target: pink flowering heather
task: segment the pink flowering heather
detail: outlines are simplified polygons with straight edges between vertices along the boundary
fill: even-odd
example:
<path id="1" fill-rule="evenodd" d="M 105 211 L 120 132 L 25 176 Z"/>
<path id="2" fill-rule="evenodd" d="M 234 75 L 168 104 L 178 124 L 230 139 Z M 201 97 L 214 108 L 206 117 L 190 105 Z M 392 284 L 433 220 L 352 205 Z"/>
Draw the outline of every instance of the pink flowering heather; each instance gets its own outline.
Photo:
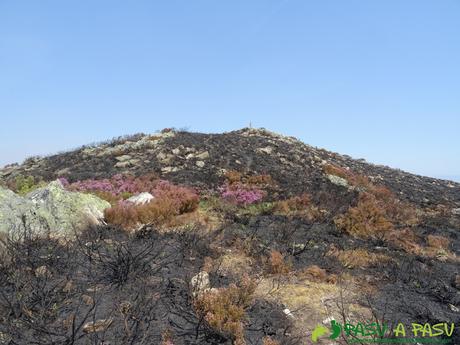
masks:
<path id="1" fill-rule="evenodd" d="M 109 196 L 114 199 L 121 198 L 142 192 L 152 192 L 158 182 L 150 176 L 146 176 L 138 178 L 128 175 L 118 174 L 106 179 L 90 179 L 79 181 L 69 184 L 61 181 L 66 188 L 70 190 L 83 192 L 96 193 L 94 194 Z"/>
<path id="2" fill-rule="evenodd" d="M 147 175 L 139 177 L 134 177 L 130 175 L 124 175 L 118 174 L 108 179 L 90 179 L 79 181 L 69 184 L 65 184 L 65 181 L 61 181 L 69 190 L 92 193 L 97 195 L 105 199 L 114 205 L 118 203 L 129 196 L 143 192 L 149 192 L 157 199 L 167 199 L 171 201 L 180 212 L 187 212 L 194 209 L 198 203 L 199 198 L 196 192 L 192 189 L 185 187 L 175 185 L 167 181 L 155 179 L 153 176 Z"/>
<path id="3" fill-rule="evenodd" d="M 58 180 L 62 185 L 65 188 L 67 188 L 69 185 L 70 184 L 68 180 L 64 177 L 59 177 Z"/>
<path id="4" fill-rule="evenodd" d="M 235 184 L 229 185 L 227 184 L 220 188 L 221 197 L 232 202 L 239 204 L 246 205 L 255 203 L 261 201 L 265 195 L 264 191 L 261 190 L 253 186 L 249 186 L 241 184 Z"/>

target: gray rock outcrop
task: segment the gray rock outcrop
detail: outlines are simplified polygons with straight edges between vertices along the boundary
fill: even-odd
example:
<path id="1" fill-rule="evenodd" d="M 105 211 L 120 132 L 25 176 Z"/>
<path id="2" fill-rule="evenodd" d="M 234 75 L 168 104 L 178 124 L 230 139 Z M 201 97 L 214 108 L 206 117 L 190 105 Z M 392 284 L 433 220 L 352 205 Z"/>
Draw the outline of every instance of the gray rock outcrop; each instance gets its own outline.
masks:
<path id="1" fill-rule="evenodd" d="M 66 191 L 59 181 L 55 181 L 42 188 L 37 189 L 24 197 L 19 196 L 10 190 L 0 187 L 0 233 L 2 237 L 8 236 L 13 239 L 21 239 L 27 236 L 46 236 L 67 237 L 88 226 L 99 224 L 103 217 L 103 210 L 111 206 L 109 203 L 93 195 L 83 193 Z"/>

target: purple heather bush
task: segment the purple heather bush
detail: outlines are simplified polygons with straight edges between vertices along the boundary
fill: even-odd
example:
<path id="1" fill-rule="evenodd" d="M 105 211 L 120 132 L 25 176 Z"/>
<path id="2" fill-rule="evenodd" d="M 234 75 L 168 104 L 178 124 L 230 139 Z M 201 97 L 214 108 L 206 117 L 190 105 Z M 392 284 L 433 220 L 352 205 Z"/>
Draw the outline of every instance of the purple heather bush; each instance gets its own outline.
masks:
<path id="1" fill-rule="evenodd" d="M 227 184 L 220 188 L 221 197 L 228 201 L 233 202 L 240 205 L 247 205 L 259 202 L 263 199 L 265 195 L 264 191 L 254 186 L 246 185 L 238 183 L 233 184 Z"/>
<path id="2" fill-rule="evenodd" d="M 114 205 L 123 205 L 119 203 L 136 193 L 149 192 L 157 198 L 166 198 L 175 202 L 180 212 L 186 212 L 190 209 L 193 209 L 198 200 L 198 196 L 195 191 L 189 188 L 175 185 L 167 181 L 158 179 L 153 175 L 146 175 L 139 177 L 135 177 L 131 175 L 116 174 L 110 178 L 102 179 L 89 179 L 70 183 L 64 178 L 59 179 L 63 185 L 69 190 L 90 193 L 94 194 L 108 201 Z M 184 202 L 184 200 L 188 201 L 191 203 Z"/>
<path id="3" fill-rule="evenodd" d="M 140 192 L 151 192 L 154 188 L 158 180 L 152 176 L 148 175 L 141 177 L 135 177 L 131 175 L 116 174 L 110 178 L 102 179 L 88 179 L 74 182 L 69 184 L 65 178 L 60 178 L 61 183 L 70 190 L 85 192 L 100 192 L 109 193 L 116 196 L 126 193 L 134 194 Z"/>

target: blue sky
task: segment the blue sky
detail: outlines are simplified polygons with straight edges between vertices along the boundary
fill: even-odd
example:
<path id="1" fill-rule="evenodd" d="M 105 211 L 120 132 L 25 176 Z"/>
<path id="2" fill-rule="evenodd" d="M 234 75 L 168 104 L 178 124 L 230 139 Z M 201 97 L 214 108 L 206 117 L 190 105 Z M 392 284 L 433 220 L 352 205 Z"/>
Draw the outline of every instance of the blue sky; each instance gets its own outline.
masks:
<path id="1" fill-rule="evenodd" d="M 331 0 L 239 0 L 225 1 L 197 0 L 139 1 L 70 0 L 66 1 L 0 0 L 0 165 L 21 160 L 30 155 L 50 153 L 128 133 L 151 132 L 166 127 L 187 127 L 193 131 L 219 132 L 237 129 L 251 124 L 297 137 L 309 144 L 425 175 L 460 179 L 460 0 L 383 0 L 379 1 Z"/>

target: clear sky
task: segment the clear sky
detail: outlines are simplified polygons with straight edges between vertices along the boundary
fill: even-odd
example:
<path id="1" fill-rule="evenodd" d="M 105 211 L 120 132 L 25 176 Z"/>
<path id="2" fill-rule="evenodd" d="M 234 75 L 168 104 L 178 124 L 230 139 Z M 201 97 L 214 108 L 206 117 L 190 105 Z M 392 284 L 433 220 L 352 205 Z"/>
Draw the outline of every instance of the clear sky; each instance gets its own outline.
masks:
<path id="1" fill-rule="evenodd" d="M 219 132 L 241 128 L 250 124 L 294 136 L 312 145 L 425 175 L 460 179 L 460 0 L 235 0 L 227 1 L 205 0 L 124 1 L 106 0 L 0 0 L 0 165 L 23 160 L 26 156 L 51 153 L 129 133 L 150 132 L 166 127 L 187 127 L 192 131 Z"/>

